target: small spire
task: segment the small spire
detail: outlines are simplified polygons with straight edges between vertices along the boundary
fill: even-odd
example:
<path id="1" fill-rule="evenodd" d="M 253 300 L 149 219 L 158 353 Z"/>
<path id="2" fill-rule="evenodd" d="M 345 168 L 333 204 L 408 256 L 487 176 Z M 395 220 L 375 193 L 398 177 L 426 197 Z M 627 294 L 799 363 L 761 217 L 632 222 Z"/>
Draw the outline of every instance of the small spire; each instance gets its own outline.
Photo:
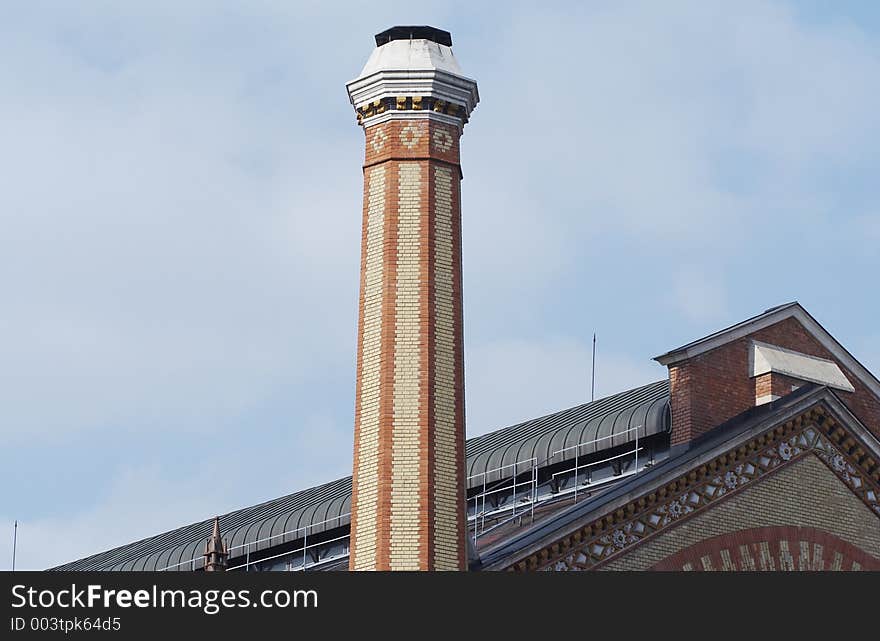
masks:
<path id="1" fill-rule="evenodd" d="M 205 563 L 204 567 L 205 571 L 225 571 L 227 568 L 228 549 L 220 534 L 219 516 L 215 516 L 212 535 L 207 541 L 204 555 L 205 559 Z"/>

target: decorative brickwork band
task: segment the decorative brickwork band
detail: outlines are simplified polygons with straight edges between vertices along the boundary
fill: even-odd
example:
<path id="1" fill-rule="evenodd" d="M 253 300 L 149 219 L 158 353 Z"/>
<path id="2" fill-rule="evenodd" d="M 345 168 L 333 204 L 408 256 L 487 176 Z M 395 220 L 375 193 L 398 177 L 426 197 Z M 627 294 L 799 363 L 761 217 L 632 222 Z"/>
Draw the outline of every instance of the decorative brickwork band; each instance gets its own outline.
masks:
<path id="1" fill-rule="evenodd" d="M 668 557 L 650 568 L 659 571 L 806 571 L 880 570 L 880 560 L 827 531 L 809 527 L 766 527 L 743 530 L 710 538 Z"/>

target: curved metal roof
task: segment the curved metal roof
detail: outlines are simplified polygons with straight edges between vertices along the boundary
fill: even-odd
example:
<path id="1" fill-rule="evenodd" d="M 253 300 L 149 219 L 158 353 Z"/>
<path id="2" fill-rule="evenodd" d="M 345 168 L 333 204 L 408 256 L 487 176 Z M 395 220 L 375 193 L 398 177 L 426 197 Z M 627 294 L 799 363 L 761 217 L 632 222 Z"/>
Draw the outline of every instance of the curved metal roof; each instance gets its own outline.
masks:
<path id="1" fill-rule="evenodd" d="M 466 443 L 467 473 L 470 487 L 482 485 L 484 473 L 488 483 L 505 475 L 494 468 L 536 458 L 540 466 L 574 457 L 574 447 L 564 454 L 553 454 L 560 450 L 601 438 L 605 440 L 578 448 L 581 456 L 633 441 L 637 430 L 639 438 L 669 431 L 668 402 L 668 382 L 664 380 L 470 439 Z M 305 528 L 309 536 L 350 524 L 351 476 L 220 516 L 219 520 L 222 537 L 227 540 L 232 558 L 241 555 L 245 545 L 253 552 L 302 538 Z M 68 571 L 117 570 L 189 570 L 195 558 L 195 568 L 201 568 L 201 555 L 214 526 L 212 518 L 59 566 L 51 569 Z"/>
<path id="2" fill-rule="evenodd" d="M 467 455 L 466 474 L 470 477 L 469 488 L 482 484 L 484 474 L 488 483 L 510 474 L 514 464 L 536 458 L 539 466 L 560 462 L 574 457 L 576 448 L 581 456 L 618 446 L 634 440 L 637 432 L 639 438 L 669 431 L 668 402 L 668 380 L 663 380 L 503 429 L 468 440 L 466 448 Z M 498 470 L 503 466 L 510 466 L 506 471 Z"/>
<path id="3" fill-rule="evenodd" d="M 232 557 L 242 554 L 242 548 L 232 549 L 247 544 L 252 552 L 302 538 L 304 528 L 308 528 L 308 536 L 350 524 L 351 476 L 223 515 L 219 517 L 221 535 L 228 543 Z M 191 560 L 196 559 L 194 568 L 201 568 L 201 556 L 212 529 L 212 518 L 54 568 L 54 570 L 186 570 L 191 569 Z"/>

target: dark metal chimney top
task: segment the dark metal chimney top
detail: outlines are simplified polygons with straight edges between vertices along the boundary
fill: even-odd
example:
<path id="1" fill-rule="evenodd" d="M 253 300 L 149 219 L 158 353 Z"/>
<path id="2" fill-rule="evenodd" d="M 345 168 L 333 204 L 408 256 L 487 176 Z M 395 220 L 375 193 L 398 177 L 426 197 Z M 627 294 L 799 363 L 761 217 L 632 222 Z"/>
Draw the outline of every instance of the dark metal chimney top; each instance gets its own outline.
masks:
<path id="1" fill-rule="evenodd" d="M 451 33 L 431 26 L 395 26 L 375 35 L 376 46 L 381 46 L 394 40 L 425 39 L 443 45 L 452 47 Z"/>

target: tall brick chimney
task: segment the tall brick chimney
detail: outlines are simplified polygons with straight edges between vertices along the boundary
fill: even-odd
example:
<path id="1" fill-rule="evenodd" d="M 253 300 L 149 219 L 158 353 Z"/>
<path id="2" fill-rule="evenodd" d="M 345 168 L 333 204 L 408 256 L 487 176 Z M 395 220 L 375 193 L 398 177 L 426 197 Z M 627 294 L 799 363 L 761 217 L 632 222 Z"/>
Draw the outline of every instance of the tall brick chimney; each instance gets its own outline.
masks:
<path id="1" fill-rule="evenodd" d="M 464 402 L 462 318 L 459 137 L 479 98 L 475 81 L 464 77 L 451 51 L 451 34 L 433 27 L 394 27 L 376 36 L 376 46 L 359 77 L 346 86 L 365 137 L 363 226 L 358 341 L 350 569 L 355 570 L 466 570 L 464 451 Z"/>

